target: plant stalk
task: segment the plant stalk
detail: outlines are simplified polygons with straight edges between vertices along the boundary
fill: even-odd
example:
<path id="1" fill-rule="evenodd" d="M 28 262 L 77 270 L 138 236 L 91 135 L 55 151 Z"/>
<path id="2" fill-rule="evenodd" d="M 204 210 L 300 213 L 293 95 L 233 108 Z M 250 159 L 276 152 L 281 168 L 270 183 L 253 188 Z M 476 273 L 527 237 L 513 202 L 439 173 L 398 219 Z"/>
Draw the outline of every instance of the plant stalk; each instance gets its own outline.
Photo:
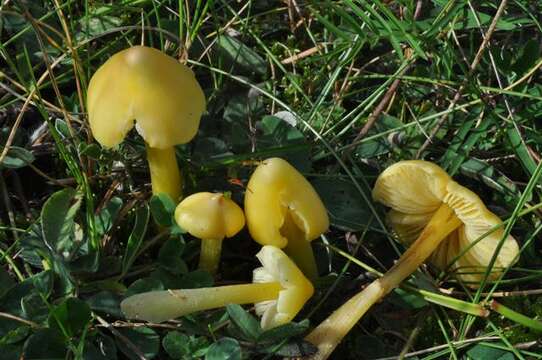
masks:
<path id="1" fill-rule="evenodd" d="M 343 338 L 360 319 L 370 307 L 395 288 L 421 265 L 447 236 L 462 224 L 453 211 L 453 210 L 443 203 L 433 216 L 418 238 L 400 258 L 394 266 L 381 278 L 374 281 L 368 286 L 345 303 L 312 331 L 305 339 L 317 346 L 318 352 L 309 359 L 322 360 L 327 359 Z"/>
<path id="2" fill-rule="evenodd" d="M 150 171 L 153 194 L 156 195 L 160 193 L 164 193 L 170 196 L 175 203 L 179 202 L 182 192 L 181 178 L 179 169 L 175 154 L 175 148 L 171 147 L 164 149 L 153 148 L 147 145 L 146 144 L 147 155 L 147 159 Z"/>
<path id="3" fill-rule="evenodd" d="M 222 239 L 201 239 L 201 246 L 199 264 L 198 268 L 205 270 L 214 275 L 217 271 L 220 259 L 222 246 Z"/>
<path id="4" fill-rule="evenodd" d="M 310 241 L 306 240 L 304 232 L 295 224 L 289 212 L 286 212 L 284 223 L 281 229 L 281 234 L 288 239 L 288 243 L 284 250 L 285 253 L 292 259 L 307 278 L 313 282 L 318 278 L 318 270 L 312 247 Z"/>
<path id="5" fill-rule="evenodd" d="M 134 295 L 122 301 L 121 305 L 121 309 L 127 319 L 132 319 L 145 320 L 153 323 L 157 323 L 169 320 L 195 312 L 222 307 L 231 304 L 242 304 L 255 303 L 277 299 L 282 288 L 278 282 L 270 282 L 268 283 L 258 283 L 207 288 L 175 290 L 153 291 Z"/>

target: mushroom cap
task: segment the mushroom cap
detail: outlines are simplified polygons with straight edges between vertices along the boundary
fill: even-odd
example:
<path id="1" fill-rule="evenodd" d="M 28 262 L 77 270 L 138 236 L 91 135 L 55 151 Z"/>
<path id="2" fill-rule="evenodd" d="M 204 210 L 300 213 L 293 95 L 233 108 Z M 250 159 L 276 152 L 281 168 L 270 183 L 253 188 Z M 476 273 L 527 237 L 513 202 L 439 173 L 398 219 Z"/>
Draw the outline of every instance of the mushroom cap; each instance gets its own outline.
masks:
<path id="1" fill-rule="evenodd" d="M 179 226 L 195 237 L 202 239 L 208 239 L 221 240 L 225 237 L 232 237 L 240 231 L 245 226 L 245 218 L 242 209 L 234 202 L 220 193 L 200 192 L 186 197 L 177 207 L 175 211 L 175 219 Z"/>
<path id="2" fill-rule="evenodd" d="M 283 289 L 276 300 L 267 301 L 255 304 L 256 308 L 256 313 L 261 316 L 261 325 L 263 329 L 269 329 L 289 322 L 294 318 L 314 292 L 313 285 L 303 274 L 291 259 L 280 249 L 274 246 L 266 245 L 256 255 L 263 267 L 258 268 L 253 271 L 253 282 L 257 283 L 274 282 L 279 282 Z"/>
<path id="3" fill-rule="evenodd" d="M 328 229 L 329 225 L 329 218 L 325 207 L 320 198 L 310 183 L 292 166 L 286 161 L 280 158 L 270 158 L 262 162 L 255 170 L 248 183 L 245 198 L 245 212 L 249 231 L 254 240 L 263 245 L 272 245 L 281 248 L 286 247 L 288 240 L 281 233 L 281 228 L 285 221 L 287 212 L 289 212 L 295 224 L 304 234 L 306 241 L 312 241 Z"/>
<path id="4" fill-rule="evenodd" d="M 134 125 L 134 120 L 137 121 L 136 128 L 149 146 L 156 148 L 165 148 L 188 142 L 194 137 L 198 130 L 200 118 L 205 109 L 205 99 L 204 94 L 193 73 L 190 69 L 173 58 L 156 49 L 142 46 L 135 46 L 116 53 L 110 58 L 95 72 L 90 81 L 87 96 L 87 106 L 91 130 L 96 140 L 105 147 L 117 146 Z"/>
<path id="5" fill-rule="evenodd" d="M 407 245 L 415 241 L 428 223 L 436 210 L 443 204 L 448 205 L 463 224 L 450 234 L 438 247 L 431 256 L 431 262 L 440 269 L 446 269 L 455 258 L 464 252 L 451 266 L 456 270 L 459 278 L 470 283 L 476 283 L 481 280 L 497 246 L 503 235 L 504 229 L 501 227 L 479 240 L 485 234 L 503 222 L 488 209 L 475 193 L 452 180 L 446 172 L 435 164 L 425 161 L 415 160 L 413 161 L 401 161 L 387 168 L 378 178 L 373 191 L 373 198 L 391 208 L 387 215 L 387 219 L 400 241 Z M 519 250 L 516 240 L 508 235 L 496 259 L 490 279 L 498 277 L 502 269 L 507 267 L 517 260 Z"/>

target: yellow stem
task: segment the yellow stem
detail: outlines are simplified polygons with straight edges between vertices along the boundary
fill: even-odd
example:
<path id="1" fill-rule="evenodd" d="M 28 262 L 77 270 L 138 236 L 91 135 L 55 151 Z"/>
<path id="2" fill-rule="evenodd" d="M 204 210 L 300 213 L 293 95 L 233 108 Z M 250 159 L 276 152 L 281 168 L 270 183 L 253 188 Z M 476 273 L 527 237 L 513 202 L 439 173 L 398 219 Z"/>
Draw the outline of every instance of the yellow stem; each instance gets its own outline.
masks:
<path id="1" fill-rule="evenodd" d="M 180 173 L 175 154 L 175 150 L 173 146 L 165 149 L 152 148 L 148 145 L 146 146 L 147 154 L 147 160 L 149 165 L 152 185 L 152 191 L 154 195 L 161 193 L 168 194 L 176 204 L 180 200 L 182 187 Z"/>
<path id="2" fill-rule="evenodd" d="M 318 271 L 316 262 L 310 241 L 306 240 L 304 232 L 295 224 L 289 212 L 287 212 L 285 218 L 284 223 L 281 229 L 281 234 L 288 239 L 288 243 L 284 250 L 285 253 L 292 259 L 307 278 L 313 282 L 318 278 Z"/>
<path id="3" fill-rule="evenodd" d="M 199 264 L 199 268 L 207 271 L 214 275 L 217 271 L 220 259 L 222 244 L 222 239 L 219 240 L 215 239 L 201 239 L 201 247 Z"/>
<path id="4" fill-rule="evenodd" d="M 421 265 L 447 236 L 462 224 L 453 211 L 446 204 L 442 204 L 433 216 L 418 238 L 400 258 L 394 266 L 381 278 L 376 280 L 345 303 L 312 331 L 305 339 L 317 346 L 318 352 L 309 359 L 315 360 L 326 360 L 343 338 L 360 319 L 372 305 L 395 288 Z"/>
<path id="5" fill-rule="evenodd" d="M 271 282 L 267 283 L 258 283 L 207 288 L 175 290 L 155 291 L 144 293 L 134 295 L 122 301 L 121 305 L 121 309 L 127 319 L 137 319 L 157 323 L 172 319 L 199 311 L 222 307 L 231 304 L 241 304 L 254 303 L 277 299 L 282 288 L 278 282 Z"/>

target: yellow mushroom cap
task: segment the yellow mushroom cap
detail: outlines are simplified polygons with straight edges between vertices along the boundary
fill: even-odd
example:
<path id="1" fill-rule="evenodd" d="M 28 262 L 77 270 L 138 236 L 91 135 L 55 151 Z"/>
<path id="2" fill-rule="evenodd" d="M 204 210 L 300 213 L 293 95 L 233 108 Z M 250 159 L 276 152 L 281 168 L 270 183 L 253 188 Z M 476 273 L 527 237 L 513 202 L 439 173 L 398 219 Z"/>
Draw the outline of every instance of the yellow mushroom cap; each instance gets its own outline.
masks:
<path id="1" fill-rule="evenodd" d="M 242 209 L 234 202 L 230 199 L 219 193 L 201 192 L 186 197 L 177 207 L 175 211 L 175 218 L 178 225 L 195 237 L 202 239 L 208 239 L 221 240 L 225 237 L 231 237 L 238 233 L 245 225 L 245 218 Z"/>
<path id="2" fill-rule="evenodd" d="M 373 198 L 391 208 L 387 216 L 388 221 L 401 241 L 407 245 L 416 240 L 435 212 L 443 204 L 448 205 L 463 224 L 449 235 L 439 246 L 432 255 L 431 262 L 440 269 L 445 269 L 456 257 L 469 248 L 451 267 L 457 270 L 458 276 L 465 281 L 475 283 L 480 281 L 503 234 L 502 227 L 476 242 L 483 235 L 502 222 L 496 215 L 489 211 L 478 196 L 473 192 L 452 180 L 446 172 L 435 164 L 425 161 L 415 160 L 413 161 L 401 161 L 387 168 L 377 179 L 373 192 Z M 510 265 L 516 260 L 519 250 L 516 240 L 509 235 L 505 240 L 494 265 L 491 278 L 497 277 L 501 269 Z"/>
<path id="3" fill-rule="evenodd" d="M 286 218 L 287 212 L 291 214 L 293 220 L 297 227 L 302 230 L 307 241 L 312 241 L 326 231 L 329 226 L 329 220 L 327 212 L 320 198 L 310 183 L 292 166 L 286 161 L 280 158 L 271 158 L 264 161 L 256 168 L 249 181 L 245 197 L 245 212 L 249 231 L 254 240 L 263 245 L 272 245 L 283 249 L 287 244 L 288 240 L 282 236 L 280 230 Z"/>
<path id="4" fill-rule="evenodd" d="M 149 146 L 156 148 L 166 148 L 190 141 L 197 132 L 201 115 L 205 109 L 205 98 L 202 90 L 190 69 L 173 58 L 156 49 L 142 46 L 135 46 L 116 53 L 97 70 L 90 81 L 87 97 L 87 105 L 91 130 L 96 140 L 106 147 L 117 146 L 134 125 L 134 120 L 137 121 L 136 128 Z"/>
<path id="5" fill-rule="evenodd" d="M 256 313 L 261 316 L 261 325 L 263 329 L 269 329 L 290 322 L 297 314 L 308 300 L 314 294 L 314 289 L 311 283 L 303 274 L 295 264 L 283 251 L 276 247 L 267 245 L 262 247 L 256 256 L 263 266 L 253 271 L 253 283 L 279 282 L 283 290 L 280 291 L 278 299 L 255 304 L 256 308 Z"/>

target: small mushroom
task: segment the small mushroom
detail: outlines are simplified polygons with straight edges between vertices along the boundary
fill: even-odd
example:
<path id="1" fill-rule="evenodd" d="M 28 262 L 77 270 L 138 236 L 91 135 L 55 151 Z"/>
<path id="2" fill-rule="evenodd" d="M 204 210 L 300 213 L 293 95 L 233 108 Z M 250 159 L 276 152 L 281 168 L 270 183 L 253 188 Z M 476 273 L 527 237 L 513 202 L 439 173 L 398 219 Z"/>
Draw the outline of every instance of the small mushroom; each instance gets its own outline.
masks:
<path id="1" fill-rule="evenodd" d="M 192 71 L 186 66 L 156 49 L 142 46 L 135 46 L 119 52 L 106 61 L 95 73 L 90 80 L 87 95 L 87 104 L 90 127 L 94 137 L 103 147 L 113 147 L 119 144 L 134 125 L 146 143 L 147 155 L 151 176 L 153 194 L 167 193 L 176 203 L 181 195 L 181 178 L 175 154 L 174 145 L 188 143 L 197 132 L 201 115 L 205 109 L 205 97 Z"/>
<path id="2" fill-rule="evenodd" d="M 256 169 L 249 180 L 245 197 L 245 214 L 249 231 L 254 240 L 263 245 L 272 245 L 281 248 L 291 257 L 307 277 L 312 280 L 317 278 L 318 272 L 312 248 L 310 242 L 318 237 L 329 228 L 329 220 L 327 212 L 320 198 L 310 183 L 293 167 L 286 161 L 280 158 L 270 158 L 262 162 Z"/>
<path id="3" fill-rule="evenodd" d="M 503 229 L 499 228 L 473 245 L 479 238 L 503 222 L 499 218 L 488 210 L 476 194 L 452 180 L 442 168 L 430 162 L 416 160 L 399 162 L 389 167 L 378 177 L 373 192 L 373 198 L 391 208 L 387 218 L 401 241 L 411 245 L 391 269 L 341 306 L 311 332 L 306 339 L 318 347 L 318 352 L 310 359 L 326 359 L 345 336 L 371 306 L 395 288 L 428 258 L 441 269 L 445 269 L 460 252 L 467 251 L 452 266 L 456 269 L 458 278 L 469 282 L 471 286 L 476 287 L 490 263 L 494 252 L 503 235 Z M 489 278 L 495 278 L 516 260 L 519 249 L 515 239 L 510 235 L 504 241 Z M 465 268 L 467 272 L 462 273 L 460 268 Z"/>
<path id="4" fill-rule="evenodd" d="M 201 239 L 201 246 L 199 268 L 206 270 L 213 274 L 216 273 L 220 259 L 223 237 L 232 237 L 240 231 L 245 225 L 245 219 L 242 209 L 234 202 L 229 198 L 220 193 L 200 192 L 189 196 L 183 199 L 176 209 L 175 214 L 175 219 L 179 226 L 195 237 Z"/>
<path id="5" fill-rule="evenodd" d="M 134 295 L 122 301 L 121 306 L 122 311 L 128 319 L 144 320 L 156 323 L 172 319 L 199 311 L 222 307 L 232 303 L 241 304 L 256 303 L 256 311 L 261 317 L 261 325 L 263 329 L 269 329 L 286 323 L 292 320 L 312 295 L 314 290 L 312 285 L 292 261 L 280 249 L 273 246 L 264 246 L 256 256 L 263 266 L 253 271 L 253 284 L 232 285 L 209 288 L 178 290 L 155 291 Z"/>

